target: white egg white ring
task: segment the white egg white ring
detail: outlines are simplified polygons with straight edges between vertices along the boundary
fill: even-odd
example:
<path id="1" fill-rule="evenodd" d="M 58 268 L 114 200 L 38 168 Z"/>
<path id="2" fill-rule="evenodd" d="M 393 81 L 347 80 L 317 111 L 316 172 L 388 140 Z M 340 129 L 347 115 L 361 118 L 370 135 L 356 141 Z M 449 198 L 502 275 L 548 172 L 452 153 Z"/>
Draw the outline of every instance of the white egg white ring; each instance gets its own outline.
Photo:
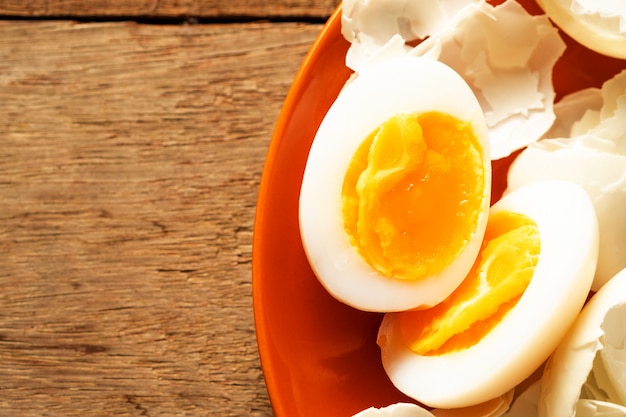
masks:
<path id="1" fill-rule="evenodd" d="M 626 268 L 612 278 L 591 298 L 578 317 L 576 321 L 550 359 L 542 377 L 538 411 L 540 416 L 572 416 L 583 385 L 592 369 L 595 356 L 598 350 L 603 349 L 600 339 L 604 333 L 601 327 L 609 311 L 616 306 L 626 304 Z"/>
<path id="2" fill-rule="evenodd" d="M 617 58 L 626 58 L 626 34 L 617 30 L 609 29 L 610 20 L 617 20 L 621 18 L 619 9 L 614 10 L 615 14 L 604 16 L 597 14 L 588 15 L 581 13 L 576 13 L 571 10 L 574 2 L 570 0 L 538 0 L 537 2 L 549 18 L 554 21 L 557 26 L 578 42 L 588 48 L 598 53 Z"/>
<path id="3" fill-rule="evenodd" d="M 460 282 L 470 268 L 478 252 L 486 224 L 491 182 L 491 167 L 488 153 L 487 128 L 479 105 L 470 88 L 458 74 L 442 63 L 426 58 L 402 57 L 383 62 L 370 68 L 345 87 L 329 110 L 319 128 L 310 150 L 302 182 L 299 205 L 299 220 L 302 242 L 310 264 L 322 284 L 333 296 L 347 304 L 362 310 L 383 312 L 404 310 L 424 305 L 431 306 L 445 298 Z M 485 169 L 485 198 L 474 241 L 447 270 L 436 276 L 417 281 L 402 280 L 386 277 L 371 268 L 352 247 L 344 230 L 341 205 L 341 191 L 346 171 L 357 148 L 373 130 L 394 115 L 429 111 L 445 112 L 461 120 L 470 122 L 476 134 L 483 142 Z"/>
<path id="4" fill-rule="evenodd" d="M 590 288 L 596 264 L 598 248 L 598 226 L 592 204 L 584 190 L 575 184 L 562 181 L 547 181 L 535 183 L 519 189 L 506 196 L 492 207 L 491 212 L 506 210 L 524 214 L 535 220 L 539 230 L 541 245 L 540 255 L 532 280 L 515 307 L 476 345 L 460 351 L 437 356 L 420 356 L 412 352 L 397 339 L 395 314 L 386 314 L 379 331 L 379 338 L 386 339 L 381 348 L 382 362 L 387 374 L 398 389 L 414 399 L 432 407 L 447 408 L 464 407 L 494 398 L 511 389 L 526 378 L 549 357 L 583 306 Z"/>

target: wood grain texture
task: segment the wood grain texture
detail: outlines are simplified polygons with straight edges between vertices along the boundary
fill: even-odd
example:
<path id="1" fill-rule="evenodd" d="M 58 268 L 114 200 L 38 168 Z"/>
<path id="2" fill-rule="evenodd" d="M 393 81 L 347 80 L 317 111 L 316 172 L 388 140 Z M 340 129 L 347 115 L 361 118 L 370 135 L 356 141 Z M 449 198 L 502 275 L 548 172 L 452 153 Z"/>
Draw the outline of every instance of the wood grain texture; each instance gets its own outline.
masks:
<path id="1" fill-rule="evenodd" d="M 271 17 L 306 17 L 323 18 L 328 17 L 340 2 L 339 0 L 235 0 L 229 1 L 217 0 L 92 0 L 88 2 L 84 0 L 0 0 L 0 15 L 13 16 L 124 16 L 164 17 L 181 16 L 206 17 L 254 17 L 258 18 Z"/>
<path id="2" fill-rule="evenodd" d="M 255 342 L 251 293 L 251 241 L 257 189 L 274 123 L 297 68 L 322 25 L 251 23 L 247 24 L 158 26 L 129 23 L 73 23 L 69 21 L 0 21 L 0 287 L 0 416 L 272 416 Z"/>

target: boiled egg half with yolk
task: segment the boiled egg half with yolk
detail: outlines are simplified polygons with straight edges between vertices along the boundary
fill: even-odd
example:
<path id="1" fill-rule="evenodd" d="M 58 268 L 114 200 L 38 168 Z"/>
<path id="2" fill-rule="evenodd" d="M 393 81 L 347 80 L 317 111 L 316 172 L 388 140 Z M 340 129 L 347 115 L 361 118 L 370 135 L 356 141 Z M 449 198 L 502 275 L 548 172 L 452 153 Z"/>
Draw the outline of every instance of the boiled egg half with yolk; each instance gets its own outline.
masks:
<path id="1" fill-rule="evenodd" d="M 447 408 L 465 407 L 497 397 L 512 389 L 533 373 L 550 355 L 575 319 L 586 299 L 593 279 L 598 254 L 598 225 L 591 200 L 580 186 L 564 181 L 544 181 L 521 188 L 507 195 L 492 206 L 482 249 L 471 272 L 459 287 L 445 301 L 430 309 L 386 314 L 380 326 L 378 338 L 384 368 L 391 381 L 403 393 L 430 407 Z"/>
<path id="2" fill-rule="evenodd" d="M 331 295 L 350 306 L 367 311 L 390 312 L 435 305 L 449 295 L 459 284 L 470 269 L 479 250 L 487 221 L 491 188 L 491 173 L 486 124 L 479 104 L 466 82 L 448 66 L 430 58 L 402 57 L 388 60 L 369 68 L 343 89 L 325 116 L 312 143 L 302 181 L 299 204 L 299 224 L 304 249 L 314 273 Z"/>

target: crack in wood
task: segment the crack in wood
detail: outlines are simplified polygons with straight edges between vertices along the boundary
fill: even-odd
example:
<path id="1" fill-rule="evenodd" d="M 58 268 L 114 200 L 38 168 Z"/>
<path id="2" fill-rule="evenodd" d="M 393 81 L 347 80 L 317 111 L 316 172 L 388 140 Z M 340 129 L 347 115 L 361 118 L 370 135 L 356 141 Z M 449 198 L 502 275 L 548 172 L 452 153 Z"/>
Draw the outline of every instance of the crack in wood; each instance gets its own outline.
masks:
<path id="1" fill-rule="evenodd" d="M 131 395 L 127 394 L 125 397 L 126 402 L 133 406 L 136 410 L 140 411 L 140 415 L 149 417 L 148 410 L 148 409 L 141 405 L 136 396 Z"/>

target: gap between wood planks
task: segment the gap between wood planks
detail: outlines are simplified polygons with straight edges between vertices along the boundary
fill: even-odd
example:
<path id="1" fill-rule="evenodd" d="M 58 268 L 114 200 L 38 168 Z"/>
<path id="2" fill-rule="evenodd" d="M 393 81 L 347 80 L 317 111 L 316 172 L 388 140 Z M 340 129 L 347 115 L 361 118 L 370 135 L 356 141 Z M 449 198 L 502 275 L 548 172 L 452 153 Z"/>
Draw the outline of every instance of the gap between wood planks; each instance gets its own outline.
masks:
<path id="1" fill-rule="evenodd" d="M 311 16 L 255 16 L 251 15 L 207 17 L 181 16 L 152 16 L 130 15 L 126 16 L 122 15 L 116 16 L 77 16 L 63 15 L 41 16 L 26 16 L 0 15 L 0 20 L 17 21 L 48 21 L 69 20 L 81 23 L 126 22 L 124 21 L 132 21 L 140 24 L 165 25 L 200 24 L 223 24 L 246 23 L 258 22 L 279 23 L 325 24 L 330 16 L 323 16 L 319 17 Z"/>

